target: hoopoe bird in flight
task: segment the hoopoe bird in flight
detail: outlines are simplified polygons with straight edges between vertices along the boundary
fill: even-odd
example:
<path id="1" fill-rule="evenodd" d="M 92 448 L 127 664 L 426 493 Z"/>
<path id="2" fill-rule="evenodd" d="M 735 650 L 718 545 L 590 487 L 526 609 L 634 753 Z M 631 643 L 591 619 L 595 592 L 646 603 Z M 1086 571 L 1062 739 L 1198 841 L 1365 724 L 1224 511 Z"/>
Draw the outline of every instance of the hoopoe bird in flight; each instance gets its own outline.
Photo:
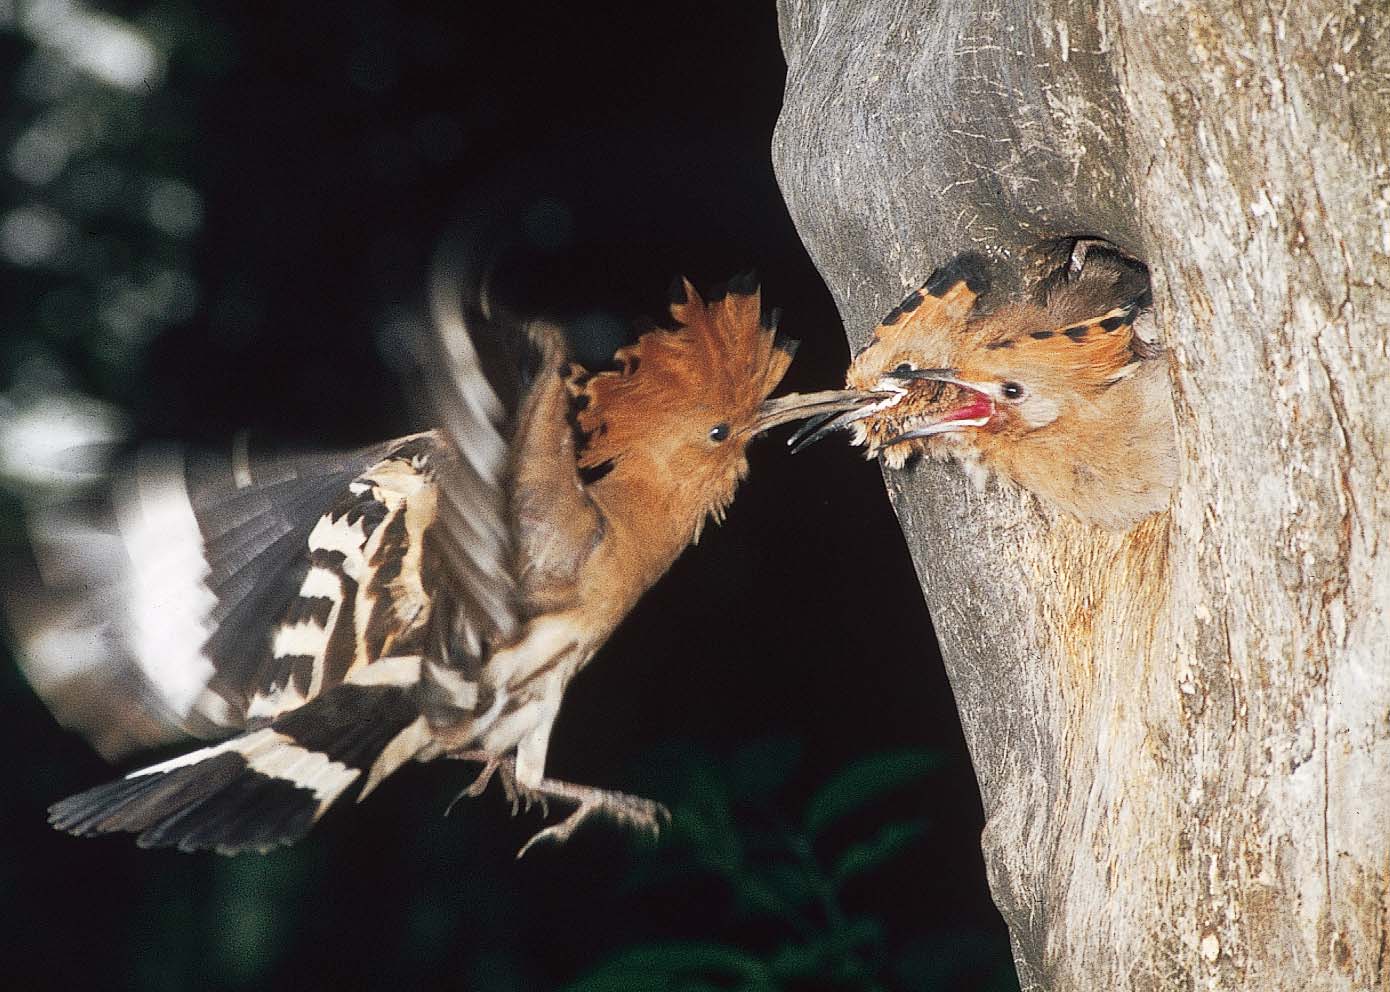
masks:
<path id="1" fill-rule="evenodd" d="M 9 603 L 29 679 L 62 722 L 84 733 L 107 759 L 188 735 L 225 739 L 55 803 L 50 823 L 79 836 L 131 831 L 143 847 L 261 852 L 300 839 L 339 799 L 363 799 L 409 759 L 466 758 L 483 764 L 470 795 L 498 776 L 511 802 L 572 805 L 573 813 L 531 838 L 561 841 L 594 815 L 655 832 L 667 814 L 657 802 L 547 778 L 547 748 L 566 688 L 641 597 L 712 518 L 719 522 L 748 470 L 746 447 L 765 430 L 803 417 L 852 409 L 867 398 L 839 390 L 769 399 L 791 363 L 795 345 L 763 320 L 759 289 L 748 276 L 707 301 L 684 279 L 672 289 L 672 329 L 654 329 L 614 355 L 618 368 L 591 373 L 572 361 L 559 329 L 535 322 L 508 340 L 527 360 L 484 369 L 472 331 L 498 323 L 477 306 L 461 307 L 457 281 L 437 276 L 431 297 L 435 328 L 408 350 L 437 427 L 345 455 L 255 457 L 241 444 L 224 458 L 139 459 L 113 500 L 114 535 L 50 514 L 35 523 L 35 553 L 45 589 L 28 601 L 14 588 Z M 493 378 L 517 386 L 506 403 Z"/>
<path id="2" fill-rule="evenodd" d="M 1061 260 L 1053 253 L 1030 298 L 979 311 L 976 304 L 990 287 L 986 265 L 980 255 L 962 255 L 941 268 L 884 318 L 847 372 L 847 389 L 888 393 L 881 401 L 810 420 L 790 441 L 801 448 L 839 429 L 852 430 L 852 441 L 897 470 L 914 454 L 959 461 L 979 487 L 991 476 L 1027 490 L 1055 508 L 1111 531 L 1123 531 L 1167 506 L 1177 476 L 1171 389 L 1162 350 L 1135 335 L 1134 320 L 1151 299 L 1146 268 L 1103 242 L 1088 239 L 1069 242 Z"/>

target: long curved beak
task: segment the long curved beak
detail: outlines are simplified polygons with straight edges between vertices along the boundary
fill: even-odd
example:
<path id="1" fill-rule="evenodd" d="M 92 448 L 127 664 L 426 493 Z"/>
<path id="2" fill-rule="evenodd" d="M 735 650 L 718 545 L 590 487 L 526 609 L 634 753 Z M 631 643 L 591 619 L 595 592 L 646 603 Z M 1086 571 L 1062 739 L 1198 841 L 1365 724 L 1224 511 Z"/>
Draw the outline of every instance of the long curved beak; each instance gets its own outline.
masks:
<path id="1" fill-rule="evenodd" d="M 831 434 L 847 429 L 853 424 L 870 416 L 897 401 L 902 396 L 901 392 L 878 394 L 878 399 L 841 412 L 835 411 L 825 413 L 810 419 L 787 440 L 793 454 L 797 453 Z"/>
<path id="2" fill-rule="evenodd" d="M 961 379 L 957 370 L 953 368 L 933 368 L 929 369 L 904 369 L 900 371 L 891 371 L 881 374 L 880 383 L 885 379 L 896 380 L 904 382 L 921 381 L 932 381 L 948 383 L 977 392 L 981 391 L 979 384 L 971 383 Z"/>
<path id="3" fill-rule="evenodd" d="M 783 424 L 810 418 L 827 418 L 869 407 L 881 401 L 891 393 L 841 389 L 807 393 L 792 393 L 764 401 L 754 422 L 749 429 L 750 434 L 756 435 Z"/>

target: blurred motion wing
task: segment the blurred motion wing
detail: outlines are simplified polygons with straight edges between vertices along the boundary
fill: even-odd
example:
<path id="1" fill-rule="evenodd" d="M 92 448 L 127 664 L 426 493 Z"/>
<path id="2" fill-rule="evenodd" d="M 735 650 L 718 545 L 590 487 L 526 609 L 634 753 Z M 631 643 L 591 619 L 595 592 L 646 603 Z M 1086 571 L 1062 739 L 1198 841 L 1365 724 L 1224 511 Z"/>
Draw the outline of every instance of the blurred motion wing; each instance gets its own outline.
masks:
<path id="1" fill-rule="evenodd" d="M 37 502 L 29 508 L 32 560 L 10 573 L 3 590 L 26 676 L 62 724 L 83 733 L 107 759 L 188 735 L 214 737 L 265 724 L 313 699 L 391 650 L 420 649 L 425 626 L 437 615 L 448 626 L 432 653 L 444 665 L 478 658 L 486 642 L 511 636 L 518 621 L 508 501 L 509 437 L 516 411 L 499 397 L 470 334 L 489 334 L 503 394 L 514 403 L 524 390 L 525 334 L 488 321 L 447 268 L 436 270 L 431 324 L 407 341 L 407 389 L 439 429 L 347 453 L 253 456 L 243 441 L 221 455 L 152 448 L 138 452 L 93 499 Z"/>
<path id="2" fill-rule="evenodd" d="M 385 446 L 350 453 L 254 458 L 239 444 L 227 455 L 188 455 L 174 448 L 146 448 L 113 472 L 110 486 L 93 498 L 59 500 L 29 507 L 32 560 L 17 564 L 5 584 L 5 599 L 26 676 L 61 723 L 83 734 L 108 759 L 188 735 L 217 737 L 241 726 L 246 683 L 263 665 L 273 629 L 297 591 L 294 565 L 322 512 L 362 469 L 380 458 Z"/>

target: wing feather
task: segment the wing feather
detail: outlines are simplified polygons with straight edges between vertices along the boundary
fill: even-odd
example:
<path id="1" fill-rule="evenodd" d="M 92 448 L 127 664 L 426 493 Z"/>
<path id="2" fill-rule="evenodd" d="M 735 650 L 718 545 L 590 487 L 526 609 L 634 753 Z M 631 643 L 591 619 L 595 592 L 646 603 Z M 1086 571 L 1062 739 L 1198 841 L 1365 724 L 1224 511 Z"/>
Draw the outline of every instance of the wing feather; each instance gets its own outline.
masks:
<path id="1" fill-rule="evenodd" d="M 33 557 L 12 569 L 4 591 L 26 675 L 61 723 L 84 734 L 107 759 L 186 736 L 221 736 L 240 726 L 245 698 L 236 690 L 262 666 L 273 628 L 296 592 L 295 560 L 304 554 L 306 537 L 323 511 L 362 468 L 380 458 L 381 447 L 355 452 L 258 459 L 189 455 L 170 447 L 144 449 L 111 471 L 107 490 L 97 498 L 33 505 L 28 512 Z"/>
<path id="2" fill-rule="evenodd" d="M 527 375 L 524 362 L 540 352 L 516 323 L 493 318 L 465 272 L 441 263 L 431 284 L 431 325 L 408 342 L 407 394 L 420 399 L 434 432 L 345 453 L 254 456 L 242 439 L 220 453 L 147 448 L 115 471 L 107 497 L 84 505 L 42 506 L 33 509 L 34 588 L 13 580 L 5 591 L 30 680 L 61 722 L 86 735 L 108 759 L 186 735 L 218 737 L 283 717 L 390 651 L 419 649 L 424 620 L 434 611 L 448 618 L 445 636 L 432 640 L 436 662 L 475 670 L 487 645 L 512 640 L 520 624 L 511 502 L 512 442 Z M 494 388 L 473 335 L 507 358 L 504 389 Z"/>

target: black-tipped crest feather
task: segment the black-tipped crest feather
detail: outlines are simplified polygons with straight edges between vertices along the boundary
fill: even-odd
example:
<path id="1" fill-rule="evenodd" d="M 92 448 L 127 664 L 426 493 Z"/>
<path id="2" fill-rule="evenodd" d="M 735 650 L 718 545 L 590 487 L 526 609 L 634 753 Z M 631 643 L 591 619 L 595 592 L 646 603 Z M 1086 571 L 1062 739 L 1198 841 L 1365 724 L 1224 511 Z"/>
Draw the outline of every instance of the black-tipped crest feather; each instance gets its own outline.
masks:
<path id="1" fill-rule="evenodd" d="M 983 295 L 989 291 L 991 284 L 989 273 L 989 263 L 981 254 L 964 252 L 933 272 L 924 285 L 924 289 L 933 296 L 942 296 L 953 286 L 961 282 L 965 282 L 969 290 L 978 296 Z"/>

